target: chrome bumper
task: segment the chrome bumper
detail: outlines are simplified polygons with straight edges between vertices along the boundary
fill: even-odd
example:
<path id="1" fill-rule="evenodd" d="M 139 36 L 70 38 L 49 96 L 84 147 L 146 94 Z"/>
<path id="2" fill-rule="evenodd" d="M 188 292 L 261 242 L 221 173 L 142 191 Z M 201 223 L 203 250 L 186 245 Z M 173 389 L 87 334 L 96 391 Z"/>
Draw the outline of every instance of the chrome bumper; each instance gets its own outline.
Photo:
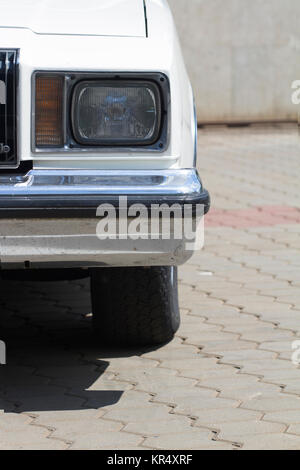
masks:
<path id="1" fill-rule="evenodd" d="M 192 251 L 186 249 L 185 240 L 121 240 L 100 240 L 96 235 L 96 228 L 100 218 L 95 217 L 99 204 L 109 203 L 119 210 L 119 196 L 127 196 L 128 206 L 141 202 L 148 208 L 153 204 L 179 204 L 183 206 L 200 204 L 204 206 L 204 214 L 209 210 L 209 194 L 203 189 L 201 181 L 196 170 L 188 170 L 137 170 L 133 171 L 115 170 L 94 171 L 90 170 L 31 170 L 26 176 L 9 175 L 0 177 L 0 261 L 2 268 L 39 267 L 71 267 L 177 265 L 182 264 L 192 255 Z"/>

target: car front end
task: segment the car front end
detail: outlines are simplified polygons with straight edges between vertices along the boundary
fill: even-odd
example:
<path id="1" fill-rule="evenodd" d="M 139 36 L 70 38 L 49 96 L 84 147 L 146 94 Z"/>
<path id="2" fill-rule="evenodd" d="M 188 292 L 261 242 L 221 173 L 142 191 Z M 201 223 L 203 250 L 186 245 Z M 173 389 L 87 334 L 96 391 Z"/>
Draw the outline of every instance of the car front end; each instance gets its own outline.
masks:
<path id="1" fill-rule="evenodd" d="M 209 194 L 203 187 L 196 168 L 197 125 L 191 85 L 187 75 L 171 13 L 165 0 L 123 0 L 119 2 L 91 2 L 87 7 L 78 2 L 26 2 L 15 0 L 2 6 L 6 14 L 0 20 L 0 259 L 2 271 L 44 268 L 72 268 L 90 270 L 101 267 L 130 267 L 179 266 L 192 255 L 193 249 L 184 237 L 163 237 L 160 222 L 154 237 L 150 237 L 153 206 L 189 208 L 192 219 L 196 218 L 196 207 L 202 206 L 202 215 L 209 210 Z M 118 221 L 114 231 L 119 230 L 123 217 L 127 218 L 123 230 L 127 231 L 133 216 L 128 215 L 128 208 L 135 206 L 137 215 L 140 205 L 146 208 L 146 222 L 143 226 L 143 236 L 129 239 L 119 232 L 106 237 L 99 233 L 99 220 L 107 215 L 107 209 L 114 209 Z"/>

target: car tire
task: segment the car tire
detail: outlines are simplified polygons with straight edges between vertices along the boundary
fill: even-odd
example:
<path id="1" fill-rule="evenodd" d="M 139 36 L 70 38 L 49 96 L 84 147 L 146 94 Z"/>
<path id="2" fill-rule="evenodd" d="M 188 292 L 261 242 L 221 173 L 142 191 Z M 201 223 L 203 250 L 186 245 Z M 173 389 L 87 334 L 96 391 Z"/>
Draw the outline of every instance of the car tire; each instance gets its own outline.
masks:
<path id="1" fill-rule="evenodd" d="M 178 301 L 178 290 L 177 267 L 126 267 L 124 268 L 99 268 L 91 270 L 91 293 L 94 330 L 100 343 L 108 345 L 143 346 L 157 345 L 171 341 L 180 324 L 180 317 Z"/>

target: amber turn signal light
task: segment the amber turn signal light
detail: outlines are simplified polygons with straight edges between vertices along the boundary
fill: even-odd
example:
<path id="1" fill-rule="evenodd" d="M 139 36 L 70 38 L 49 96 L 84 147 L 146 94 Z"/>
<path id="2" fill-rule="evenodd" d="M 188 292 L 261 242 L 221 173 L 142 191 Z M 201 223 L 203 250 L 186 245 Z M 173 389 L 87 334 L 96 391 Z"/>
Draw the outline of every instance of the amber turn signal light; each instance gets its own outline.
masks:
<path id="1" fill-rule="evenodd" d="M 36 77 L 35 127 L 35 139 L 37 147 L 63 147 L 63 77 L 52 75 L 41 75 Z"/>

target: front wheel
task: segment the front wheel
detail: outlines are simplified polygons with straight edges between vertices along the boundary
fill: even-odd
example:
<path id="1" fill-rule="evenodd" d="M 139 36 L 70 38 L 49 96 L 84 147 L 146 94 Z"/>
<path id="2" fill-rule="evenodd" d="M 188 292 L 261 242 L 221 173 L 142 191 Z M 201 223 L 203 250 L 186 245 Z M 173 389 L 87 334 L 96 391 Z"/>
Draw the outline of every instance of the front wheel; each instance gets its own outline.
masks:
<path id="1" fill-rule="evenodd" d="M 97 268 L 91 270 L 91 291 L 94 329 L 100 342 L 109 345 L 146 346 L 161 344 L 170 341 L 180 326 L 180 318 L 178 301 L 177 267 L 126 267 L 124 268 Z"/>

